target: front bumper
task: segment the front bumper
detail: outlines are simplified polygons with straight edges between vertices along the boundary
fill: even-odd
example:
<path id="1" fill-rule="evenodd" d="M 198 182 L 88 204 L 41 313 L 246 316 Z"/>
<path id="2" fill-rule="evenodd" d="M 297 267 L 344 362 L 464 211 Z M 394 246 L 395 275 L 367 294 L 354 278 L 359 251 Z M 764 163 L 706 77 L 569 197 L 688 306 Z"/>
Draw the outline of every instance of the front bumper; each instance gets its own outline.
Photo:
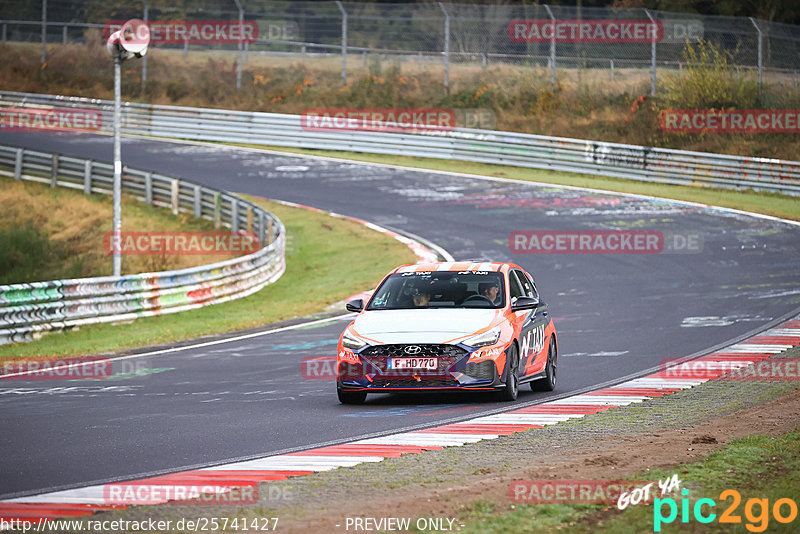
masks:
<path id="1" fill-rule="evenodd" d="M 413 344 L 387 344 L 369 346 L 356 353 L 360 364 L 342 362 L 338 363 L 338 373 L 337 384 L 342 390 L 379 392 L 447 390 L 493 390 L 503 386 L 494 359 L 485 359 L 475 362 L 468 362 L 473 349 L 462 345 L 438 344 L 414 344 L 419 350 L 415 352 L 415 357 L 437 357 L 438 368 L 429 370 L 389 369 L 388 358 L 407 357 L 406 348 Z"/>

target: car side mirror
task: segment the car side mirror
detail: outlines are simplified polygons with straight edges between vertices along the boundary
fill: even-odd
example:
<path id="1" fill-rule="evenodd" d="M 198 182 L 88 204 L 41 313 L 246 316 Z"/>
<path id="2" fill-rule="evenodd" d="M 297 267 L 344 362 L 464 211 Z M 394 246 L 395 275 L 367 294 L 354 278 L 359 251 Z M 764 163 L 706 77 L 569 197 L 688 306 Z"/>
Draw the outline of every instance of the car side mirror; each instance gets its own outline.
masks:
<path id="1" fill-rule="evenodd" d="M 520 296 L 512 303 L 511 307 L 511 311 L 515 311 L 533 309 L 539 306 L 539 300 L 535 298 L 526 296 Z"/>
<path id="2" fill-rule="evenodd" d="M 363 310 L 364 306 L 363 299 L 356 299 L 346 303 L 346 310 L 353 312 L 359 312 Z"/>

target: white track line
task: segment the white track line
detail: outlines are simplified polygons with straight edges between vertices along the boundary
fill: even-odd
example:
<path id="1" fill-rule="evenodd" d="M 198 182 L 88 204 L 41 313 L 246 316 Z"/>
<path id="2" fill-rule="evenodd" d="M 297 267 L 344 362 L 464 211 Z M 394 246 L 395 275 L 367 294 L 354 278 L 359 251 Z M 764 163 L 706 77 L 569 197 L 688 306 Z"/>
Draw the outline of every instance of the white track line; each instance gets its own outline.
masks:
<path id="1" fill-rule="evenodd" d="M 222 344 L 287 331 L 303 328 L 308 326 L 347 318 L 353 316 L 352 312 L 327 318 L 309 321 L 289 326 L 222 339 L 183 346 L 118 357 L 109 356 L 110 360 L 117 361 L 140 358 L 162 354 L 176 352 Z M 36 374 L 43 371 L 34 370 L 0 375 L 0 379 Z M 68 365 L 68 367 L 80 367 L 86 365 L 96 365 L 96 360 Z"/>

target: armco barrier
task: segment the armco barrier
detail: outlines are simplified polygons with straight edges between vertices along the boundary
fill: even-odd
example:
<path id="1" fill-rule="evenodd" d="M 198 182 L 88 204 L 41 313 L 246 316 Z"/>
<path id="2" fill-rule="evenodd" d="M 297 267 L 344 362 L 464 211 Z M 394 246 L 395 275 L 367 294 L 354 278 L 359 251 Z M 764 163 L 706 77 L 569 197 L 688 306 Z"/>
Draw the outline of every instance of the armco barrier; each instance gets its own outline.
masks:
<path id="1" fill-rule="evenodd" d="M 122 190 L 148 203 L 215 221 L 215 225 L 228 227 L 233 233 L 248 231 L 258 235 L 260 249 L 253 253 L 213 264 L 172 271 L 29 283 L 0 286 L 0 344 L 30 340 L 36 332 L 65 329 L 86 324 L 121 321 L 188 310 L 248 296 L 279 278 L 285 270 L 285 228 L 278 218 L 255 205 L 232 195 L 186 181 L 136 169 L 123 168 Z M 81 190 L 87 193 L 111 194 L 113 180 L 112 164 L 0 145 L 0 175 Z"/>
<path id="2" fill-rule="evenodd" d="M 591 174 L 663 183 L 734 188 L 748 188 L 794 195 L 800 194 L 800 162 L 765 158 L 744 157 L 508 132 L 459 128 L 453 130 L 411 134 L 345 130 L 337 131 L 312 131 L 302 128 L 300 115 L 293 115 L 126 103 L 122 107 L 123 133 L 196 140 L 234 142 L 450 159 Z M 54 107 L 98 108 L 103 113 L 102 130 L 111 130 L 113 106 L 111 101 L 0 91 L 0 113 L 6 107 Z"/>

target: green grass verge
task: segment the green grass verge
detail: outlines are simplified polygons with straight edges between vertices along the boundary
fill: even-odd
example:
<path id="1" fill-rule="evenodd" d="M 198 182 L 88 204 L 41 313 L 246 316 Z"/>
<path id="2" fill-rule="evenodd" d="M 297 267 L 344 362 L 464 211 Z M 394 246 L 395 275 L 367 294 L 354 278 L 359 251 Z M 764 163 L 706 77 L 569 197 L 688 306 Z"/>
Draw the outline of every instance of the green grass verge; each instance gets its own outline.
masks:
<path id="1" fill-rule="evenodd" d="M 371 230 L 361 224 L 309 210 L 289 207 L 255 198 L 247 197 L 281 218 L 287 230 L 286 272 L 277 282 L 246 298 L 182 313 L 140 319 L 128 324 L 116 325 L 108 324 L 87 326 L 76 331 L 48 334 L 34 342 L 0 346 L 0 358 L 43 357 L 55 355 L 82 355 L 131 348 L 248 328 L 321 311 L 328 305 L 376 285 L 384 274 L 397 265 L 416 262 L 416 258 L 407 247 L 391 237 Z"/>
<path id="2" fill-rule="evenodd" d="M 672 523 L 661 524 L 661 533 L 682 532 L 741 533 L 766 531 L 771 532 L 797 532 L 800 518 L 796 516 L 792 522 L 783 524 L 774 519 L 773 506 L 778 499 L 789 498 L 797 505 L 800 492 L 800 426 L 796 431 L 775 437 L 760 435 L 753 435 L 735 440 L 699 462 L 684 464 L 668 471 L 652 470 L 630 478 L 634 480 L 664 480 L 677 473 L 681 481 L 681 489 L 688 489 L 688 522 L 682 523 L 682 496 L 677 491 L 667 496 L 675 500 L 678 513 Z M 651 504 L 630 506 L 620 513 L 615 506 L 551 504 L 539 505 L 518 504 L 510 510 L 496 510 L 493 504 L 485 501 L 477 501 L 461 515 L 465 527 L 461 529 L 461 533 L 550 532 L 564 530 L 580 534 L 627 534 L 633 532 L 653 532 L 655 507 Z M 733 497 L 720 498 L 720 494 L 727 489 L 736 490 L 741 497 L 741 502 L 730 512 L 741 519 L 739 524 L 721 523 L 719 519 L 723 512 L 734 504 Z M 693 514 L 694 504 L 701 498 L 712 499 L 716 504 L 713 510 L 703 504 L 702 513 L 707 517 L 711 511 L 716 514 L 715 520 L 707 524 L 698 523 Z M 756 503 L 747 504 L 750 499 L 768 499 L 768 509 L 764 510 Z M 790 516 L 790 507 L 785 503 L 780 511 L 783 516 Z M 664 518 L 670 514 L 669 506 L 664 504 L 661 508 Z"/>
<path id="3" fill-rule="evenodd" d="M 676 185 L 651 183 L 608 177 L 460 161 L 404 156 L 398 156 L 339 151 L 303 149 L 288 147 L 278 147 L 248 144 L 225 143 L 232 145 L 360 161 L 461 173 L 507 178 L 597 189 L 610 191 L 645 195 L 700 203 L 736 209 L 800 221 L 800 198 L 781 194 Z"/>
<path id="4" fill-rule="evenodd" d="M 105 237 L 112 229 L 112 197 L 100 194 L 85 195 L 82 191 L 62 187 L 52 188 L 47 184 L 0 176 L 0 256 L 0 285 L 84 277 L 107 276 L 112 275 L 112 260 L 105 247 Z M 172 214 L 171 210 L 149 205 L 139 201 L 132 195 L 125 194 L 122 198 L 123 231 L 147 231 L 170 232 L 214 231 L 213 221 L 195 218 L 191 213 Z M 180 269 L 221 261 L 235 255 L 155 255 L 126 255 L 122 263 L 122 274 Z"/>

